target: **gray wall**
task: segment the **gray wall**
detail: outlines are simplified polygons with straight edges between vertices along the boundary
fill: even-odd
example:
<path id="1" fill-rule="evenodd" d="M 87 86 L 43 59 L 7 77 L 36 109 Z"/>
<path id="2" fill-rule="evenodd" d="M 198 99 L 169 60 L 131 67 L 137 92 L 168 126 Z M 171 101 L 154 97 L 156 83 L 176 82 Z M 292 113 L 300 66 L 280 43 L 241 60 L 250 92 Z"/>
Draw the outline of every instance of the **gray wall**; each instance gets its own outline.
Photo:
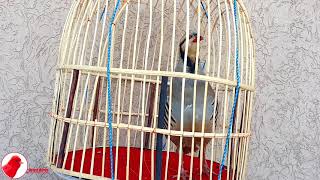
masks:
<path id="1" fill-rule="evenodd" d="M 256 39 L 257 83 L 256 100 L 252 128 L 253 135 L 250 154 L 248 180 L 274 180 L 278 179 L 285 180 L 301 179 L 310 180 L 320 179 L 320 139 L 318 135 L 320 131 L 319 115 L 320 111 L 320 87 L 317 83 L 320 83 L 320 44 L 320 2 L 316 0 L 293 0 L 289 1 L 265 0 L 244 0 L 252 20 Z M 56 62 L 61 31 L 70 2 L 65 0 L 46 0 L 40 1 L 32 0 L 24 1 L 20 0 L 12 1 L 0 0 L 0 145 L 0 160 L 7 152 L 19 152 L 25 155 L 29 162 L 29 166 L 34 168 L 45 167 L 49 124 L 48 112 L 50 112 Z M 53 174 L 35 175 L 25 175 L 23 179 L 53 179 Z M 0 171 L 0 180 L 4 176 Z"/>
<path id="2" fill-rule="evenodd" d="M 6 153 L 13 152 L 18 152 L 24 155 L 27 159 L 30 167 L 34 168 L 45 167 L 46 163 L 46 155 L 50 120 L 48 114 L 51 110 L 51 101 L 53 92 L 54 84 L 55 67 L 57 59 L 58 49 L 61 32 L 70 4 L 70 0 L 44 0 L 40 1 L 34 0 L 16 0 L 14 1 L 0 0 L 0 145 L 0 159 L 2 159 Z M 44 179 L 51 175 L 26 175 L 24 179 Z M 5 179 L 1 170 L 0 175 L 0 179 Z"/>
<path id="3" fill-rule="evenodd" d="M 249 166 L 249 179 L 257 180 L 264 179 L 277 180 L 275 179 L 288 180 L 302 179 L 307 180 L 320 180 L 320 93 L 320 10 L 320 1 L 316 0 L 293 0 L 289 1 L 279 0 L 254 0 L 248 3 L 248 10 L 251 16 L 256 36 L 257 60 L 257 86 L 255 107 L 252 127 L 253 137 L 251 145 L 250 161 Z"/>

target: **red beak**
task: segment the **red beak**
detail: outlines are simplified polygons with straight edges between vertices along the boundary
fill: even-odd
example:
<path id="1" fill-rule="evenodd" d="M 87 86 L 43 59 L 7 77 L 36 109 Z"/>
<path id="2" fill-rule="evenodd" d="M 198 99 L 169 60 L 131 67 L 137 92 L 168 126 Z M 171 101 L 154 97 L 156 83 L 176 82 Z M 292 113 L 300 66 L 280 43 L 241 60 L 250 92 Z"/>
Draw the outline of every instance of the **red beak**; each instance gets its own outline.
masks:
<path id="1" fill-rule="evenodd" d="M 196 43 L 197 42 L 197 38 L 199 37 L 194 38 L 194 40 L 192 42 Z M 204 39 L 202 38 L 204 37 L 200 36 L 200 42 Z"/>

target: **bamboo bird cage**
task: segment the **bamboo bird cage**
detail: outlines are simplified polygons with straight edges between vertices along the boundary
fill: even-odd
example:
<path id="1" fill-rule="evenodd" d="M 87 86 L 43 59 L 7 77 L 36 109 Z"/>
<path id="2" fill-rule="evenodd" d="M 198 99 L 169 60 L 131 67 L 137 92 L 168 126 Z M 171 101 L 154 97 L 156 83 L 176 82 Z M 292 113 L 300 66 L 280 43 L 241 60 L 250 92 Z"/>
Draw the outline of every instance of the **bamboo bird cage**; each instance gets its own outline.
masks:
<path id="1" fill-rule="evenodd" d="M 56 79 L 52 112 L 52 122 L 49 142 L 48 159 L 50 167 L 56 172 L 71 176 L 89 179 L 111 178 L 109 140 L 113 142 L 114 179 L 157 179 L 156 174 L 160 171 L 161 179 L 171 179 L 171 175 L 179 173 L 182 159 L 191 179 L 216 179 L 224 150 L 235 93 L 235 88 L 237 83 L 235 59 L 236 45 L 238 48 L 241 79 L 240 88 L 226 161 L 223 167 L 222 179 L 245 179 L 247 163 L 253 100 L 255 85 L 254 79 L 255 75 L 254 45 L 249 18 L 242 0 L 237 0 L 238 37 L 235 36 L 236 31 L 233 0 L 122 0 L 114 20 L 110 46 L 108 44 L 108 34 L 110 19 L 118 1 L 100 0 L 74 0 L 67 18 L 62 35 L 56 73 Z M 214 90 L 217 113 L 215 124 L 211 132 L 172 130 L 170 126 L 166 129 L 158 127 L 162 86 L 164 82 L 167 86 L 167 100 L 171 110 L 172 77 L 206 82 Z M 181 72 L 174 71 L 179 55 L 179 43 L 193 32 L 204 37 L 203 44 L 198 43 L 196 62 L 205 69 L 205 74 Z M 169 137 L 210 139 L 209 144 L 205 150 L 202 142 L 199 152 L 206 151 L 206 157 L 192 148 L 190 154 L 182 154 L 169 139 Z M 112 104 L 108 99 L 107 67 L 108 57 L 108 47 L 111 48 L 110 62 L 111 92 Z M 200 162 L 207 161 L 212 175 L 206 177 L 199 175 L 202 170 Z M 156 152 L 158 135 L 163 135 L 162 141 L 161 158 Z M 108 110 L 109 102 L 112 108 L 112 128 L 108 124 Z M 162 164 L 159 168 L 156 162 L 159 158 Z M 114 130 L 111 138 L 109 135 L 110 128 Z M 164 77 L 168 77 L 168 82 L 163 81 Z"/>

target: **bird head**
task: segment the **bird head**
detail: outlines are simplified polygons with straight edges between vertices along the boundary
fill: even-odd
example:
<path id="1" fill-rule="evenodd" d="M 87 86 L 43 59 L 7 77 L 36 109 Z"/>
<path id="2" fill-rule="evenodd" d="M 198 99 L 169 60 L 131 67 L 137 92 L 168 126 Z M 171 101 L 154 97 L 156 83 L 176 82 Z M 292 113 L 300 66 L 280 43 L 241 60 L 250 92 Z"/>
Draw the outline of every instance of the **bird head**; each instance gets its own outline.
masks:
<path id="1" fill-rule="evenodd" d="M 186 49 L 187 48 L 188 48 L 187 61 L 188 61 L 187 64 L 189 67 L 193 67 L 194 68 L 196 60 L 197 45 L 198 39 L 200 44 L 201 44 L 203 40 L 203 38 L 202 36 L 198 36 L 197 33 L 191 33 L 188 38 L 189 38 L 189 42 L 187 47 L 186 46 L 186 39 L 183 40 L 180 44 L 180 55 L 182 60 L 184 60 L 184 57 Z"/>

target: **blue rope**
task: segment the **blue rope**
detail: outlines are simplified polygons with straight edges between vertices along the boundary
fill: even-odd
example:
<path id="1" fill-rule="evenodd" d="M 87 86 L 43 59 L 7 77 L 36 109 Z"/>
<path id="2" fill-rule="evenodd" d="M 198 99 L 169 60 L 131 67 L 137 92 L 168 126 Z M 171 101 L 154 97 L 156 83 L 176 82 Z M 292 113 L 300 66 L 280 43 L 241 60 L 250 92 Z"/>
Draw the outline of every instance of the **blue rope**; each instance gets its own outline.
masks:
<path id="1" fill-rule="evenodd" d="M 101 21 L 104 15 L 106 8 L 105 6 L 102 13 L 101 12 L 100 21 Z"/>
<path id="2" fill-rule="evenodd" d="M 205 7 L 204 3 L 201 1 L 199 2 L 201 2 L 201 6 L 203 10 L 204 11 L 207 18 L 208 20 L 208 14 Z M 206 64 L 206 63 L 205 61 L 202 65 L 202 69 L 204 69 Z"/>
<path id="3" fill-rule="evenodd" d="M 218 180 L 221 180 L 221 176 L 223 167 L 224 162 L 225 163 L 228 150 L 229 142 L 234 120 L 235 111 L 237 104 L 239 94 L 240 86 L 240 74 L 239 55 L 239 50 L 237 42 L 236 45 L 236 76 L 237 82 L 235 92 L 234 103 L 232 108 L 232 112 L 229 125 L 228 132 L 226 139 L 226 143 L 224 147 L 224 151 L 222 160 L 220 166 L 218 178 Z M 238 24 L 237 9 L 237 5 L 236 0 L 234 0 L 234 9 L 235 27 L 236 31 L 235 36 L 237 37 L 234 39 L 238 40 Z"/>
<path id="4" fill-rule="evenodd" d="M 204 5 L 202 1 L 201 2 L 202 9 L 205 11 L 205 14 L 208 20 L 208 15 Z"/>
<path id="5" fill-rule="evenodd" d="M 113 140 L 112 117 L 112 102 L 111 87 L 110 68 L 110 62 L 111 50 L 112 32 L 112 25 L 114 20 L 120 4 L 120 0 L 118 0 L 114 10 L 112 16 L 110 20 L 108 35 L 107 63 L 107 83 L 108 101 L 108 112 L 109 138 L 110 159 L 110 163 L 111 179 L 114 180 L 114 171 L 113 154 L 112 150 L 113 146 Z"/>
<path id="6" fill-rule="evenodd" d="M 106 6 L 104 6 L 104 8 L 102 12 L 100 17 L 100 21 L 103 19 L 104 15 L 104 14 L 106 11 Z M 110 4 L 110 1 L 112 0 L 108 0 L 108 4 Z M 108 11 L 106 15 L 108 18 Z"/>

